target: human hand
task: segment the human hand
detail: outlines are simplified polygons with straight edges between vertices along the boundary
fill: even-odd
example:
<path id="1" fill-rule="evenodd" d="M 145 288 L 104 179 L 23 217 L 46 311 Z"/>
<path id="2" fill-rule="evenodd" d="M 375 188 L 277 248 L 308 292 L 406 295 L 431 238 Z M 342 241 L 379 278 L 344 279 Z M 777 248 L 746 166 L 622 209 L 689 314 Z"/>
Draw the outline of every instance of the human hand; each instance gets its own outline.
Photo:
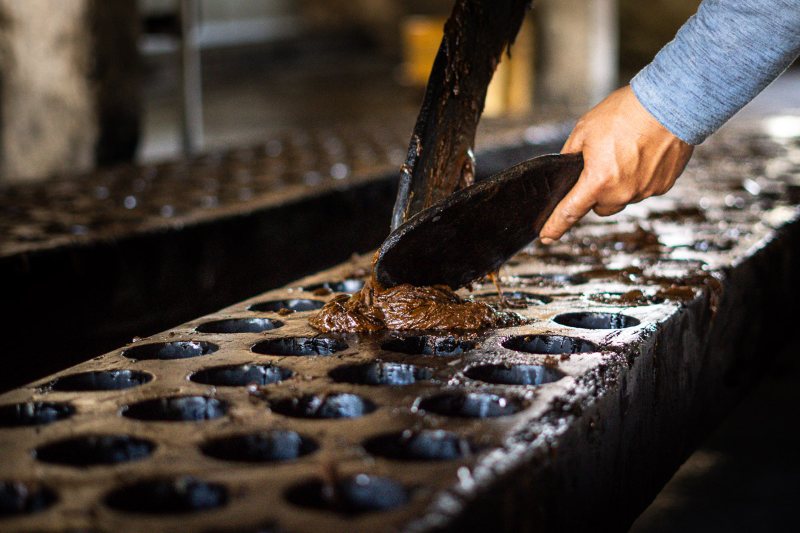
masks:
<path id="1" fill-rule="evenodd" d="M 576 184 L 557 206 L 539 233 L 542 244 L 549 244 L 558 239 L 572 226 L 592 209 L 600 216 L 608 216 L 619 212 L 628 204 L 638 202 L 648 197 L 666 193 L 683 171 L 693 152 L 694 147 L 680 140 L 660 124 L 639 102 L 629 85 L 614 92 L 580 119 L 562 149 L 562 153 L 583 152 L 584 168 Z"/>

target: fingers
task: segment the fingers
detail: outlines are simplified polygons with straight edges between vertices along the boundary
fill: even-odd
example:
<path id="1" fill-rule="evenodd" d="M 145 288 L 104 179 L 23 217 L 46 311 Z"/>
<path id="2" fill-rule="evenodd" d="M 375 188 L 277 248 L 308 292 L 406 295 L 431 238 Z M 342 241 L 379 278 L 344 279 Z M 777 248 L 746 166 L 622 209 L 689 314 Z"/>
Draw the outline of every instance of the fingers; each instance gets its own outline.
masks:
<path id="1" fill-rule="evenodd" d="M 591 210 L 595 204 L 595 189 L 589 185 L 589 181 L 585 171 L 579 178 L 578 182 L 573 188 L 561 201 L 550 216 L 540 232 L 540 243 L 549 244 L 558 239 L 571 227 Z"/>
<path id="2" fill-rule="evenodd" d="M 561 153 L 583 152 L 584 169 L 576 185 L 558 205 L 546 222 L 540 233 L 540 240 L 544 245 L 558 239 L 593 208 L 598 215 L 607 216 L 620 212 L 626 205 L 638 202 L 648 197 L 666 193 L 672 186 L 691 156 L 692 147 L 684 143 L 665 128 L 642 107 L 631 88 L 627 86 L 614 92 L 580 119 L 562 148 Z"/>
<path id="3" fill-rule="evenodd" d="M 567 140 L 563 146 L 561 150 L 561 154 L 581 152 L 583 143 L 583 137 L 582 130 L 579 123 L 573 130 Z"/>
<path id="4" fill-rule="evenodd" d="M 625 205 L 613 206 L 605 206 L 597 205 L 592 209 L 595 213 L 601 216 L 610 216 L 618 213 L 622 211 L 626 207 Z"/>

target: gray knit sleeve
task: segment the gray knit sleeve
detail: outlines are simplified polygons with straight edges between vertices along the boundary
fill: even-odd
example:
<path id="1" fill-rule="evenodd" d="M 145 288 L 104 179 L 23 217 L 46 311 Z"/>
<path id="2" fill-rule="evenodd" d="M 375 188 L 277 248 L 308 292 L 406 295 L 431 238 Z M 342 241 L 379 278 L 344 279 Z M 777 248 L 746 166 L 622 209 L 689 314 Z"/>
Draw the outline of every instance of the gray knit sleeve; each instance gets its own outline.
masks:
<path id="1" fill-rule="evenodd" d="M 686 22 L 674 39 L 659 52 L 651 63 L 636 75 L 631 82 L 632 89 L 641 103 L 656 119 L 676 136 L 690 144 L 698 144 L 715 131 L 753 98 L 790 65 L 800 55 L 800 0 L 704 0 L 695 15 Z"/>

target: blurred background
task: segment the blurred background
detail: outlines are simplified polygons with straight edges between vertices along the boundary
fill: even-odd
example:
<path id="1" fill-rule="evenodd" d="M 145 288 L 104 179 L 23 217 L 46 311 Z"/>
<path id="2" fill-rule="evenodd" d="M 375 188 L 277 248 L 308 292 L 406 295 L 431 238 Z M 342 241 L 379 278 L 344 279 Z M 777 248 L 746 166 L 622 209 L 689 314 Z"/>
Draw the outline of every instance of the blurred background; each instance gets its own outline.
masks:
<path id="1" fill-rule="evenodd" d="M 0 182 L 40 179 L 54 173 L 74 172 L 127 161 L 149 162 L 248 142 L 284 128 L 374 120 L 413 120 L 451 2 L 446 0 L 114 0 L 0 0 Z M 644 3 L 631 0 L 540 0 L 529 16 L 510 59 L 501 64 L 487 101 L 486 116 L 520 115 L 550 108 L 584 109 L 645 64 L 697 7 L 698 0 L 656 0 Z"/>

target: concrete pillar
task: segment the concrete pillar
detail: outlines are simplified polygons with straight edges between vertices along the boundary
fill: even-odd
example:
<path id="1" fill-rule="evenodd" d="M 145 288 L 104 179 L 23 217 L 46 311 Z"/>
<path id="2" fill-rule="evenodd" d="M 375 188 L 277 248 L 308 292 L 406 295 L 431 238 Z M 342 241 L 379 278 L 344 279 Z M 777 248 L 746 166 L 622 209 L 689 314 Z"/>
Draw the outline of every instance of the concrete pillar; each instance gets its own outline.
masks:
<path id="1" fill-rule="evenodd" d="M 598 102 L 617 86 L 618 80 L 618 32 L 616 0 L 540 0 L 534 4 L 539 38 L 539 60 L 537 76 L 537 89 L 538 101 L 543 104 L 564 105 L 579 112 Z"/>
<path id="2" fill-rule="evenodd" d="M 32 180 L 55 173 L 84 171 L 92 167 L 98 158 L 107 163 L 132 157 L 138 135 L 138 69 L 135 40 L 138 24 L 134 0 L 0 0 L 0 182 Z"/>

